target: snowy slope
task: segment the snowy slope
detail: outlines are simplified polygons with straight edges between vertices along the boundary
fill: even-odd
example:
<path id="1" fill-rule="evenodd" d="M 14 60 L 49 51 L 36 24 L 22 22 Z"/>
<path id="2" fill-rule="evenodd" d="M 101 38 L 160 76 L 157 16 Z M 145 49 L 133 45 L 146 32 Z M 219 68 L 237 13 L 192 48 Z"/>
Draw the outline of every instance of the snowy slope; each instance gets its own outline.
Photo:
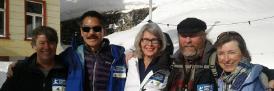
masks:
<path id="1" fill-rule="evenodd" d="M 170 1 L 160 5 L 159 4 L 157 9 L 153 11 L 153 21 L 159 24 L 163 31 L 169 33 L 172 38 L 176 50 L 178 47 L 178 42 L 177 38 L 176 25 L 182 20 L 188 17 L 196 17 L 201 19 L 208 23 L 208 38 L 214 42 L 219 34 L 224 31 L 237 31 L 242 34 L 246 41 L 249 50 L 253 59 L 251 62 L 261 64 L 273 69 L 274 67 L 274 41 L 273 43 L 274 35 L 274 17 L 270 17 L 274 15 L 274 1 L 272 0 L 218 0 L 168 0 Z M 127 31 L 119 32 L 106 37 L 110 39 L 111 43 L 121 45 L 128 49 L 132 48 L 135 37 L 141 26 L 147 22 L 148 16 L 142 23 L 131 29 Z M 218 26 L 211 27 L 215 22 Z M 250 24 L 247 22 L 250 21 Z M 169 26 L 166 25 L 169 24 Z"/>
<path id="2" fill-rule="evenodd" d="M 89 10 L 95 10 L 101 12 L 113 10 L 123 10 L 128 11 L 133 9 L 137 9 L 147 7 L 149 7 L 149 0 L 61 0 L 61 21 L 67 20 L 73 18 L 78 17 L 85 12 Z M 169 2 L 169 0 L 158 0 L 154 2 L 153 1 L 153 6 L 157 6 L 166 3 L 164 2 Z"/>

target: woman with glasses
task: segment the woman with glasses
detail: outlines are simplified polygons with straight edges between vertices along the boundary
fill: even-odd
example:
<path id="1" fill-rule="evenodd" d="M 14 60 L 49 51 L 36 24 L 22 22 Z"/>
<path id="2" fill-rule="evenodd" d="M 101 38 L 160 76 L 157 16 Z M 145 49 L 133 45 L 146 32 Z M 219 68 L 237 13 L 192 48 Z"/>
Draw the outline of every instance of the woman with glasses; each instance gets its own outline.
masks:
<path id="1" fill-rule="evenodd" d="M 217 55 L 218 63 L 223 70 L 222 74 L 221 75 L 218 80 L 218 84 L 219 86 L 218 91 L 266 91 L 268 80 L 266 76 L 262 71 L 263 67 L 261 65 L 253 64 L 250 63 L 251 59 L 250 55 L 247 49 L 245 41 L 239 33 L 232 31 L 228 31 L 230 32 L 224 32 L 219 35 L 214 45 L 217 49 Z"/>
<path id="2" fill-rule="evenodd" d="M 141 28 L 140 32 L 136 36 L 134 45 L 135 49 L 134 54 L 137 57 L 132 57 L 132 58 L 128 60 L 128 70 L 126 83 L 125 87 L 125 91 L 140 91 L 147 90 L 160 91 L 166 86 L 167 80 L 169 73 L 169 65 L 168 60 L 169 62 L 169 57 L 168 52 L 165 52 L 166 44 L 166 40 L 163 33 L 158 25 L 154 23 L 147 23 Z"/>

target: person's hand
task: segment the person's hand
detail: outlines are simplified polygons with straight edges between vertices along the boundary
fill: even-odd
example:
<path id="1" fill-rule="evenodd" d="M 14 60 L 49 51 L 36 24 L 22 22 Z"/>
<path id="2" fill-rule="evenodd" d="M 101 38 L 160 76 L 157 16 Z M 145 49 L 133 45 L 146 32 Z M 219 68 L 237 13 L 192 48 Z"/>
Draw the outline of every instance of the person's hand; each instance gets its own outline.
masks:
<path id="1" fill-rule="evenodd" d="M 134 58 L 134 51 L 132 50 L 127 51 L 125 52 L 126 60 L 126 65 L 129 59 L 130 60 L 133 56 Z"/>
<path id="2" fill-rule="evenodd" d="M 13 75 L 13 69 L 15 66 L 17 62 L 16 60 L 15 62 L 13 62 L 8 66 L 7 77 L 8 78 L 12 77 Z"/>

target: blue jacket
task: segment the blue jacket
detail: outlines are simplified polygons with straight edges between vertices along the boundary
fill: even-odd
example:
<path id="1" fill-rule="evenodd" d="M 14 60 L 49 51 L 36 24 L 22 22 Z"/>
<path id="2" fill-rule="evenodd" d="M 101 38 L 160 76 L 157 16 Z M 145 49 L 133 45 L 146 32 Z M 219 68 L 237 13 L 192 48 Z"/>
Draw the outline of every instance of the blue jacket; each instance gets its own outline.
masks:
<path id="1" fill-rule="evenodd" d="M 66 91 L 84 91 L 84 85 L 85 73 L 85 69 L 84 62 L 85 64 L 84 53 L 84 45 L 77 46 L 73 45 L 72 47 L 67 48 L 64 52 L 60 54 L 61 56 L 65 60 L 68 67 L 68 74 L 66 87 Z M 108 82 L 106 82 L 107 84 L 107 91 L 124 91 L 124 87 L 126 78 L 126 74 L 127 70 L 125 61 L 124 48 L 120 46 L 114 45 L 109 45 L 109 41 L 106 39 L 103 39 L 108 41 L 108 43 L 106 45 L 111 47 L 111 52 L 114 59 L 111 65 L 110 69 Z"/>
<path id="2" fill-rule="evenodd" d="M 239 83 L 240 87 L 237 91 L 265 91 L 267 90 L 265 86 L 263 84 L 261 80 L 260 76 L 262 73 L 262 69 L 264 68 L 260 65 L 254 65 L 252 68 L 251 72 L 250 73 L 246 79 L 243 83 L 244 84 L 240 84 Z M 224 82 L 220 79 L 218 79 L 218 84 L 219 86 L 218 91 L 222 91 L 224 84 L 223 86 Z"/>

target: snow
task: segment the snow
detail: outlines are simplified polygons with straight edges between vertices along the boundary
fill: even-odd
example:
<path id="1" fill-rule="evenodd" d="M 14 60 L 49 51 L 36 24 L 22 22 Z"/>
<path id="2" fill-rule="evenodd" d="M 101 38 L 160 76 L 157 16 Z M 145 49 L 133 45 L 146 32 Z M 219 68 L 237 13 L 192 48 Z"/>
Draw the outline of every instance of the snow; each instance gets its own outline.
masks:
<path id="1" fill-rule="evenodd" d="M 228 0 L 230 1 L 224 0 L 170 0 L 163 3 L 165 4 L 159 4 L 153 12 L 153 21 L 159 24 L 163 31 L 169 33 L 173 41 L 175 49 L 178 49 L 178 44 L 176 26 L 180 21 L 188 17 L 196 17 L 205 21 L 208 25 L 208 39 L 214 43 L 217 37 L 221 32 L 228 31 L 237 31 L 243 36 L 247 43 L 247 46 L 251 54 L 252 58 L 252 63 L 259 64 L 266 66 L 273 69 L 274 67 L 274 48 L 273 50 L 274 43 L 272 39 L 274 39 L 274 25 L 274 11 L 272 10 L 274 7 L 274 0 Z M 140 24 L 127 31 L 119 32 L 110 35 L 105 37 L 110 39 L 111 43 L 121 45 L 128 49 L 134 49 L 133 46 L 135 37 L 142 25 L 143 25 L 149 20 L 147 16 L 146 19 Z M 215 22 L 217 26 L 212 26 Z M 241 23 L 235 24 L 231 24 L 239 22 Z M 167 26 L 168 23 L 171 26 Z M 247 22 L 250 21 L 250 24 Z"/>
<path id="2" fill-rule="evenodd" d="M 133 9 L 137 9 L 147 7 L 149 7 L 149 0 L 61 0 L 61 21 L 67 20 L 73 18 L 79 17 L 81 15 L 85 12 L 89 10 L 95 10 L 100 12 L 114 10 L 118 10 L 129 11 Z M 153 1 L 153 6 L 156 6 L 164 4 L 166 2 L 170 2 L 167 0 L 158 0 L 154 2 Z"/>
<path id="3" fill-rule="evenodd" d="M 6 79 L 6 74 L 8 67 L 9 64 L 13 62 L 4 62 L 0 60 L 1 61 L 0 64 L 0 89 L 2 85 Z"/>

